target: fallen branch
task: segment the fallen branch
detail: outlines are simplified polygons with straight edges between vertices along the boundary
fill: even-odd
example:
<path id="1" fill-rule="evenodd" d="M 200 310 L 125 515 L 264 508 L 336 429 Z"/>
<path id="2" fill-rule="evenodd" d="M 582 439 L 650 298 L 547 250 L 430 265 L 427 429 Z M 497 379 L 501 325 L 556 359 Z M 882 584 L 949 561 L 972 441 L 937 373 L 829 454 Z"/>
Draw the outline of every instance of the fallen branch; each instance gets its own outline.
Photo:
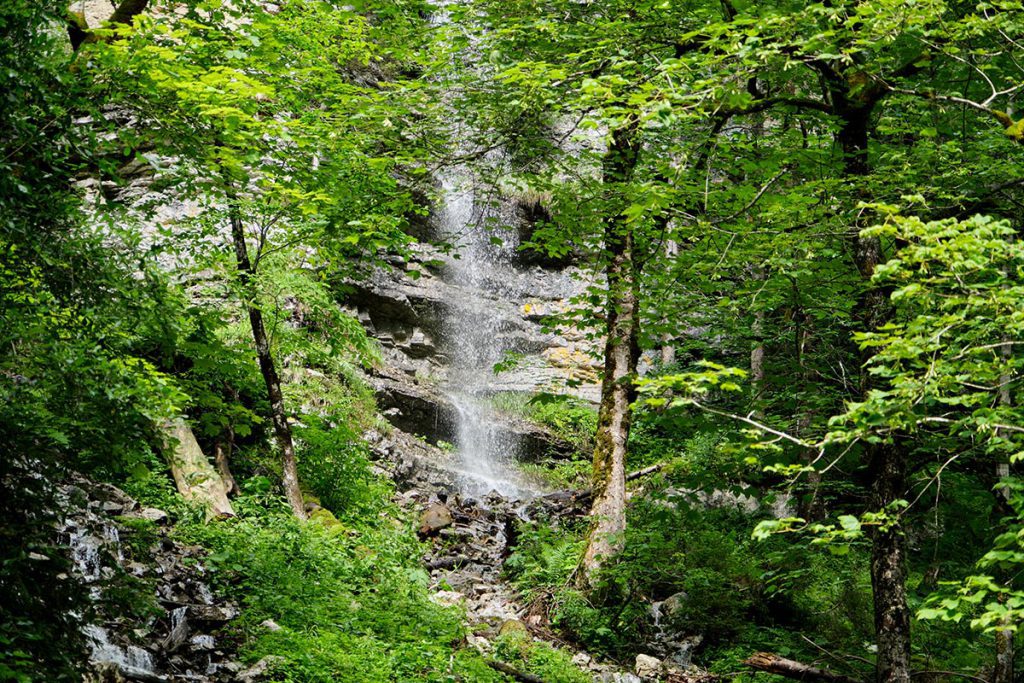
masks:
<path id="1" fill-rule="evenodd" d="M 864 683 L 861 680 L 792 660 L 781 657 L 772 653 L 762 652 L 757 652 L 744 661 L 745 665 L 753 669 L 801 681 L 823 681 L 827 683 Z"/>
<path id="2" fill-rule="evenodd" d="M 545 683 L 541 678 L 521 671 L 504 662 L 497 660 L 486 660 L 487 665 L 496 670 L 524 683 Z"/>
<path id="3" fill-rule="evenodd" d="M 626 474 L 625 481 L 629 482 L 659 471 L 665 466 L 662 464 L 657 464 Z M 580 489 L 572 492 L 572 498 L 576 501 L 582 501 L 589 500 L 593 493 L 592 488 Z"/>

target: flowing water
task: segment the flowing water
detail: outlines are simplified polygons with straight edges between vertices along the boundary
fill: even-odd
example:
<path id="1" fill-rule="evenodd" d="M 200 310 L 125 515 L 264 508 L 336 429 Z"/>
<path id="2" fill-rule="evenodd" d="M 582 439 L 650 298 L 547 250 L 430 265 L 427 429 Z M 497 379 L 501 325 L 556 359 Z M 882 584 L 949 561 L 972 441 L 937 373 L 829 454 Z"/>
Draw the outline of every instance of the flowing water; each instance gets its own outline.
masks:
<path id="1" fill-rule="evenodd" d="M 449 377 L 443 390 L 456 409 L 455 440 L 462 474 L 460 484 L 464 493 L 479 496 L 494 491 L 508 497 L 527 497 L 529 492 L 514 467 L 519 445 L 509 430 L 497 428 L 489 401 L 488 387 L 494 376 L 493 368 L 512 347 L 504 334 L 499 303 L 511 269 L 511 259 L 516 246 L 516 232 L 501 226 L 497 209 L 488 201 L 485 186 L 466 168 L 452 168 L 440 173 L 441 201 L 435 216 L 438 229 L 444 237 L 456 246 L 457 257 L 449 258 L 446 267 L 446 279 L 464 291 L 465 295 L 448 307 L 444 324 L 443 342 L 445 354 L 450 360 Z"/>
<path id="2" fill-rule="evenodd" d="M 108 554 L 113 562 L 123 563 L 124 557 L 118 529 L 114 526 L 90 513 L 86 513 L 86 518 L 77 520 L 71 519 L 66 520 L 62 530 L 70 550 L 71 559 L 78 578 L 89 587 L 90 594 L 95 601 L 102 596 L 102 580 L 105 575 L 104 554 Z M 112 641 L 110 631 L 101 625 L 85 623 L 81 628 L 90 649 L 90 661 L 95 664 L 111 665 L 127 677 L 143 680 L 160 680 L 152 654 L 143 648 L 130 644 L 118 644 Z"/>

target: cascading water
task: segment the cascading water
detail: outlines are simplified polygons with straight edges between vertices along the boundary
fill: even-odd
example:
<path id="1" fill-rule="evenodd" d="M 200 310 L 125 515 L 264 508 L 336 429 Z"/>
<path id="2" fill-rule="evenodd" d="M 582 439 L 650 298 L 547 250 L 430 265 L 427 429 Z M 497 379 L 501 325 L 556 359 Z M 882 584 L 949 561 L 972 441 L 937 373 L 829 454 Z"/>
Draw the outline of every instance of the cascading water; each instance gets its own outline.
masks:
<path id="1" fill-rule="evenodd" d="M 443 390 L 456 409 L 456 423 L 453 430 L 462 473 L 461 488 L 470 495 L 482 495 L 495 491 L 508 497 L 524 497 L 530 494 L 512 465 L 517 455 L 518 443 L 509 431 L 496 428 L 493 411 L 490 406 L 488 386 L 493 378 L 493 368 L 511 347 L 502 331 L 502 322 L 494 302 L 501 291 L 515 246 L 515 232 L 502 227 L 496 212 L 487 202 L 480 199 L 481 185 L 466 168 L 454 168 L 440 173 L 442 194 L 435 220 L 442 235 L 456 246 L 457 255 L 446 262 L 446 279 L 466 292 L 460 301 L 450 302 L 444 323 L 444 352 L 450 361 L 449 377 Z"/>

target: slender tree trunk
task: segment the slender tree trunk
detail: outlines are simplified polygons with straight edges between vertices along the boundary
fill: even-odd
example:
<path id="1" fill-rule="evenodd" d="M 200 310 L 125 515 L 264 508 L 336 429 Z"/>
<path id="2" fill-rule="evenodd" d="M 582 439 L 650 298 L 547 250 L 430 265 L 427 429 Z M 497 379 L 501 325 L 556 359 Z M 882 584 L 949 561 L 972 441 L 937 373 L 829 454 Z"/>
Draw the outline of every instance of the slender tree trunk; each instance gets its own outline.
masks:
<path id="1" fill-rule="evenodd" d="M 818 452 L 816 448 L 804 448 L 801 454 L 801 458 L 812 470 L 806 473 L 807 493 L 799 497 L 797 516 L 809 521 L 820 521 L 827 515 L 820 492 L 822 473 L 814 467 Z M 799 321 L 795 349 L 797 360 L 805 386 L 812 386 L 813 374 L 807 364 L 806 359 L 813 336 L 811 325 L 800 310 L 794 318 Z M 810 442 L 809 435 L 815 416 L 814 406 L 805 404 L 797 421 L 797 434 Z"/>
<path id="2" fill-rule="evenodd" d="M 907 578 L 905 537 L 898 519 L 872 532 L 871 573 L 877 651 L 876 658 L 876 682 L 881 683 L 909 683 L 911 646 L 910 633 L 911 614 L 907 604 L 906 583 Z M 882 510 L 890 503 L 903 497 L 906 489 L 905 457 L 899 444 L 880 444 L 872 447 L 870 467 L 873 475 L 872 492 L 873 509 Z"/>
<path id="3" fill-rule="evenodd" d="M 872 534 L 871 573 L 877 651 L 876 658 L 876 683 L 910 683 L 911 634 L 910 630 L 911 616 L 906 593 L 906 541 L 899 519 L 895 519 L 883 529 L 878 529 Z M 875 511 L 885 510 L 895 501 L 903 498 L 907 489 L 905 445 L 898 443 L 866 444 L 865 455 L 871 478 L 871 505 Z M 863 236 L 858 233 L 853 238 L 854 261 L 865 284 L 854 313 L 863 331 L 875 330 L 890 317 L 890 310 L 887 290 L 870 286 L 870 281 L 883 256 L 880 238 Z M 844 155 L 844 174 L 851 180 L 868 175 L 870 169 L 868 156 L 869 124 L 875 102 L 851 103 L 845 95 L 835 100 L 841 123 L 838 139 Z M 870 375 L 862 368 L 861 377 L 861 390 L 865 395 L 871 388 Z M 870 358 L 870 352 L 861 357 L 865 364 Z"/>
<path id="4" fill-rule="evenodd" d="M 581 587 L 590 588 L 602 563 L 622 551 L 625 526 L 625 465 L 631 417 L 631 406 L 636 396 L 633 382 L 639 356 L 638 338 L 639 324 L 638 288 L 632 228 L 619 217 L 608 218 L 605 230 L 605 249 L 609 257 L 605 270 L 607 282 L 605 361 L 593 463 L 591 527 L 577 580 Z M 631 125 L 615 131 L 604 164 L 604 183 L 609 184 L 628 181 L 636 164 L 636 131 Z"/>
<path id="5" fill-rule="evenodd" d="M 1008 620 L 1003 623 L 1008 627 L 995 631 L 995 663 L 992 676 L 991 683 L 1012 683 L 1014 678 L 1014 630 L 1010 627 L 1013 623 Z M 1011 406 L 1010 375 L 1001 375 L 998 396 L 999 404 L 1003 406 Z M 1001 507 L 1008 508 L 1007 502 L 1010 492 L 1007 488 L 1001 486 L 997 493 L 997 508 Z M 1009 475 L 1009 463 L 1002 463 L 997 466 L 996 476 L 999 481 Z M 1012 354 L 1010 345 L 1004 345 L 1001 350 L 1003 357 L 1007 358 Z"/>
<path id="6" fill-rule="evenodd" d="M 760 400 L 764 390 L 765 371 L 764 366 L 765 355 L 764 332 L 765 313 L 763 309 L 755 308 L 751 327 L 752 341 L 750 356 L 750 365 L 751 407 L 755 414 L 760 414 Z M 763 283 L 766 277 L 764 267 L 756 267 L 751 278 L 758 283 Z"/>
<path id="7" fill-rule="evenodd" d="M 676 349 L 671 335 L 667 332 L 662 335 L 662 345 L 660 351 L 662 365 L 667 367 L 676 362 Z M 671 238 L 666 240 L 665 245 L 665 256 L 668 261 L 671 261 L 677 257 L 679 252 L 679 247 L 678 242 Z M 668 227 L 671 228 L 671 222 Z"/>
<path id="8" fill-rule="evenodd" d="M 299 485 L 297 466 L 291 430 L 286 414 L 279 376 L 270 350 L 269 341 L 261 311 L 253 300 L 252 283 L 255 271 L 248 255 L 243 224 L 236 199 L 229 188 L 228 196 L 229 214 L 237 266 L 247 301 L 246 305 L 261 372 L 266 386 L 276 440 L 281 451 L 283 475 L 282 483 L 289 504 L 296 517 L 305 519 L 305 508 Z"/>

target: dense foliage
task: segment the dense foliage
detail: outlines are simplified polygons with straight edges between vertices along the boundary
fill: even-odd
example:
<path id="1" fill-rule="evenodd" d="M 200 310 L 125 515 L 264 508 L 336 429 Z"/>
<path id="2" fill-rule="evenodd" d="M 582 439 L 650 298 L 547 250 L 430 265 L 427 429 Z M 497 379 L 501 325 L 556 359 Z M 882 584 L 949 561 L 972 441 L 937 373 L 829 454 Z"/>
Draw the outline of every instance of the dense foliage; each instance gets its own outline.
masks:
<path id="1" fill-rule="evenodd" d="M 52 482 L 74 469 L 174 511 L 177 537 L 206 547 L 221 590 L 245 606 L 236 636 L 247 659 L 280 654 L 280 680 L 503 680 L 466 641 L 459 614 L 432 603 L 409 513 L 389 504 L 392 489 L 374 470 L 363 433 L 384 426 L 361 370 L 380 362 L 379 349 L 341 304 L 346 284 L 410 252 L 441 166 L 470 163 L 500 149 L 478 174 L 531 212 L 522 250 L 584 269 L 590 288 L 546 324 L 594 342 L 606 370 L 599 407 L 561 396 L 495 395 L 494 408 L 544 425 L 578 450 L 576 459 L 523 466 L 549 487 L 587 489 L 595 511 L 589 520 L 541 519 L 521 523 L 505 573 L 531 605 L 565 639 L 626 663 L 667 628 L 690 636 L 695 663 L 732 676 L 755 649 L 822 664 L 858 678 L 904 683 L 917 676 L 967 676 L 999 683 L 1014 681 L 1013 643 L 1024 608 L 1022 442 L 1024 121 L 1014 112 L 1024 87 L 1024 10 L 1018 1 L 902 2 L 467 0 L 438 6 L 416 0 L 322 2 L 121 1 L 108 24 L 89 26 L 59 0 L 7 0 L 0 9 L 0 645 L 0 680 L 75 679 L 85 654 L 73 622 L 89 598 L 66 580 Z M 236 518 L 213 523 L 170 489 L 166 426 L 184 416 L 202 448 L 230 465 Z M 494 654 L 547 680 L 583 681 L 567 655 L 516 633 L 497 641 Z M 626 489 L 626 471 L 656 467 L 655 473 Z"/>

